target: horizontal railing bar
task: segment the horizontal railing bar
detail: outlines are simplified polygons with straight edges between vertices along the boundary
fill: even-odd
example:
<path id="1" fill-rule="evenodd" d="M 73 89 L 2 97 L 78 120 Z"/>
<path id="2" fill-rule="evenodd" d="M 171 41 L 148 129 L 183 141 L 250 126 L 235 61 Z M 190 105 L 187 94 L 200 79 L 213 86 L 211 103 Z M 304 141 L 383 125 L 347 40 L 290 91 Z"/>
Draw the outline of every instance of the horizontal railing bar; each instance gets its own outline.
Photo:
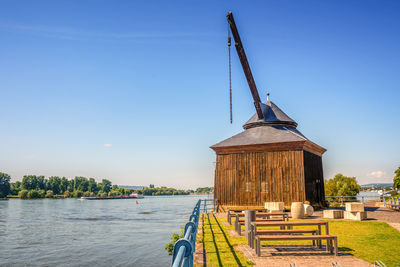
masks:
<path id="1" fill-rule="evenodd" d="M 180 267 L 183 259 L 183 255 L 184 256 L 186 251 L 186 247 L 185 246 L 181 246 L 179 249 L 179 250 L 175 259 L 175 261 L 174 261 L 172 266 L 175 267 Z"/>

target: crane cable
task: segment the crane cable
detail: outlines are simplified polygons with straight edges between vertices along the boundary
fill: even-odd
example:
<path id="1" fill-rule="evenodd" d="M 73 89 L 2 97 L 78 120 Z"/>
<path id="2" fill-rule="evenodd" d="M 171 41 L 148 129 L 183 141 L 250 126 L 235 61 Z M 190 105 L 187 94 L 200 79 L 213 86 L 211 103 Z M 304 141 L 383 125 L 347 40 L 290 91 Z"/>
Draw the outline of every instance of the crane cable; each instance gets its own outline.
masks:
<path id="1" fill-rule="evenodd" d="M 232 92 L 231 75 L 231 38 L 229 26 L 228 24 L 228 47 L 229 65 L 229 92 L 230 110 L 230 123 L 232 124 L 233 119 L 232 110 Z"/>

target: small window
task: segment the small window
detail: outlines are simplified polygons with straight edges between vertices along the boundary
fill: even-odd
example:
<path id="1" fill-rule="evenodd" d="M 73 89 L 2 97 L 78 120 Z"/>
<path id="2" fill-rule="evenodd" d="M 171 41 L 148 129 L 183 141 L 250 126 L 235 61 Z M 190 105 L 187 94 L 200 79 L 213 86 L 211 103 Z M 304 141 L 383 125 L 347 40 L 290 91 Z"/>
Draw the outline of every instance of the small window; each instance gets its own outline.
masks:
<path id="1" fill-rule="evenodd" d="M 250 192 L 252 191 L 251 188 L 252 190 L 251 186 L 252 188 L 252 183 L 250 182 L 246 182 L 245 185 L 245 192 Z"/>
<path id="2" fill-rule="evenodd" d="M 268 182 L 262 182 L 261 185 L 261 192 L 266 193 L 268 193 Z"/>

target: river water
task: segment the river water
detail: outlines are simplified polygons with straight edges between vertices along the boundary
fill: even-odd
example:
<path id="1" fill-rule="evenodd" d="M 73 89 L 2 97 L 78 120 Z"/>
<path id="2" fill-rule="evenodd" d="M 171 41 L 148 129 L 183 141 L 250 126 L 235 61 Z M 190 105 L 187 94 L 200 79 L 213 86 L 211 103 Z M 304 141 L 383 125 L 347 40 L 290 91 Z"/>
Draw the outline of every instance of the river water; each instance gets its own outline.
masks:
<path id="1" fill-rule="evenodd" d="M 13 199 L 0 201 L 0 266 L 170 266 L 171 258 L 164 249 L 164 245 L 169 242 L 172 233 L 178 233 L 188 220 L 197 200 L 206 196 L 156 196 L 137 200 L 137 205 L 135 199 L 102 200 L 55 199 L 25 200 Z"/>

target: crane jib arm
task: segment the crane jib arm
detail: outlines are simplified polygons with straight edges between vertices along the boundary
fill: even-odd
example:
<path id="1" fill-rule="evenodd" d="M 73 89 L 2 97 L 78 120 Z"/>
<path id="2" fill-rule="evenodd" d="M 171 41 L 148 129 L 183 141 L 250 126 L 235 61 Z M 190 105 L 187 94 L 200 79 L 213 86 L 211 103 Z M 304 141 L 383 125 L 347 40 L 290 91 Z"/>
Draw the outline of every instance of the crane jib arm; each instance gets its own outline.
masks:
<path id="1" fill-rule="evenodd" d="M 248 62 L 242 43 L 233 17 L 232 12 L 228 12 L 227 17 L 228 23 L 229 23 L 233 38 L 234 38 L 235 42 L 235 46 L 244 72 L 251 92 L 253 98 L 256 111 L 259 119 L 263 119 L 264 117 L 260 106 L 260 102 L 261 102 L 255 82 Z"/>

